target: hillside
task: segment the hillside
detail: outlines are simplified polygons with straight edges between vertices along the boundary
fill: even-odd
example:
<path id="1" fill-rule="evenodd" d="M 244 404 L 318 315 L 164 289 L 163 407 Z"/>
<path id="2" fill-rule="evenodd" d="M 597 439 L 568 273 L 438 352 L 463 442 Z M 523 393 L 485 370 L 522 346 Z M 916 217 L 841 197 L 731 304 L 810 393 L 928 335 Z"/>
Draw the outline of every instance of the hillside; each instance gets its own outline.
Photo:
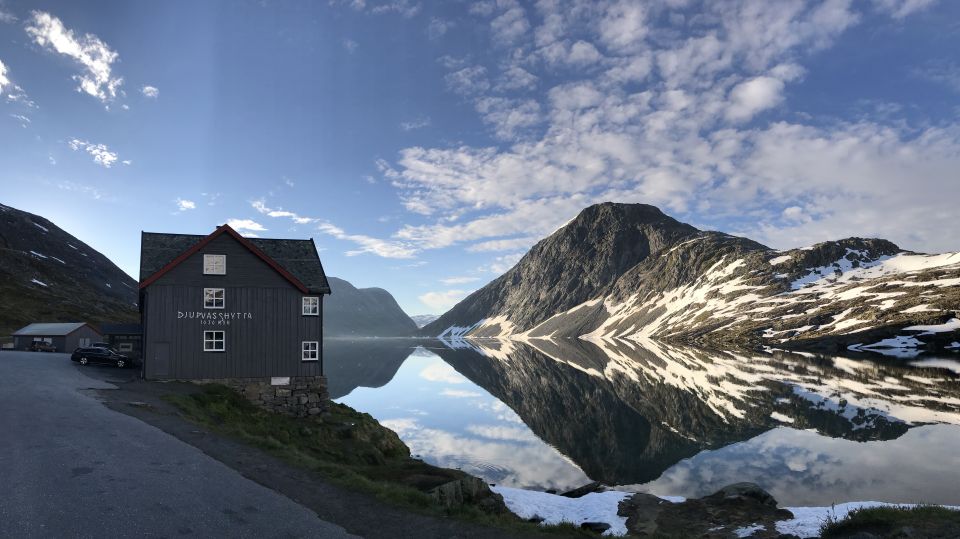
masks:
<path id="1" fill-rule="evenodd" d="M 332 277 L 328 277 L 332 293 L 324 301 L 324 337 L 398 337 L 415 335 L 418 326 L 401 308 L 390 293 L 380 288 L 357 288 L 347 281 Z"/>
<path id="2" fill-rule="evenodd" d="M 137 282 L 121 270 L 106 257 L 44 218 L 0 204 L 0 295 L 3 299 L 3 308 L 0 312 L 0 339 L 7 339 L 11 332 L 32 322 L 85 321 L 96 324 L 109 321 L 132 322 L 138 321 L 137 300 Z"/>
<path id="3" fill-rule="evenodd" d="M 535 246 L 512 270 L 467 298 L 426 329 L 436 335 L 455 337 L 521 336 L 525 338 L 656 339 L 702 345 L 835 349 L 909 356 L 922 349 L 960 349 L 960 253 L 928 255 L 906 251 L 886 240 L 849 238 L 786 251 L 776 251 L 751 240 L 716 232 L 703 232 L 664 216 L 650 206 L 606 203 L 585 209 L 575 220 Z"/>

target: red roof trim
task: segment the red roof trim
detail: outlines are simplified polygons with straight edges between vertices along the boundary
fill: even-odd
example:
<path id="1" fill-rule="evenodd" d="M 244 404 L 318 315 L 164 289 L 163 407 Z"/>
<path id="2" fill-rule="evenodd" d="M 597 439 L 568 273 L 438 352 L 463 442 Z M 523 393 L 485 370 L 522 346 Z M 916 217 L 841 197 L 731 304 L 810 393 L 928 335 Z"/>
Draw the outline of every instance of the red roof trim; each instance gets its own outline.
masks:
<path id="1" fill-rule="evenodd" d="M 140 282 L 139 288 L 144 289 L 187 259 L 201 250 L 214 239 L 225 233 L 232 237 L 276 271 L 303 293 L 310 292 L 307 287 L 279 264 L 229 226 L 225 224 L 220 226 L 212 233 L 201 240 L 191 248 L 185 251 L 152 275 Z"/>

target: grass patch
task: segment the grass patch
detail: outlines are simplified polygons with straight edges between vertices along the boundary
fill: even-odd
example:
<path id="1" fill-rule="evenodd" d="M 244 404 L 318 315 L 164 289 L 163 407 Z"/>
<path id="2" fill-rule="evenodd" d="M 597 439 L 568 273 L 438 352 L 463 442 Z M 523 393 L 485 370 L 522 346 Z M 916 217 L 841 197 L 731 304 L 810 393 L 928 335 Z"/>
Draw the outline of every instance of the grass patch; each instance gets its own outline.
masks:
<path id="1" fill-rule="evenodd" d="M 917 506 L 912 508 L 898 507 L 879 507 L 854 510 L 845 518 L 837 521 L 827 522 L 821 530 L 822 538 L 834 538 L 847 537 L 863 531 L 881 537 L 900 537 L 905 528 L 910 528 L 915 537 L 960 537 L 960 511 L 934 506 Z"/>
<path id="2" fill-rule="evenodd" d="M 272 413 L 256 407 L 235 391 L 220 385 L 205 385 L 198 392 L 187 395 L 177 394 L 165 395 L 164 399 L 178 407 L 186 418 L 210 429 L 261 449 L 295 466 L 316 472 L 332 483 L 369 494 L 379 499 L 402 508 L 426 514 L 451 517 L 519 532 L 569 537 L 592 537 L 596 535 L 571 525 L 543 526 L 523 521 L 509 512 L 496 514 L 473 503 L 446 509 L 427 492 L 432 488 L 468 476 L 464 472 L 433 466 L 411 457 L 409 449 L 394 432 L 382 426 L 371 416 L 338 403 L 330 403 L 328 413 L 302 418 L 295 418 Z"/>

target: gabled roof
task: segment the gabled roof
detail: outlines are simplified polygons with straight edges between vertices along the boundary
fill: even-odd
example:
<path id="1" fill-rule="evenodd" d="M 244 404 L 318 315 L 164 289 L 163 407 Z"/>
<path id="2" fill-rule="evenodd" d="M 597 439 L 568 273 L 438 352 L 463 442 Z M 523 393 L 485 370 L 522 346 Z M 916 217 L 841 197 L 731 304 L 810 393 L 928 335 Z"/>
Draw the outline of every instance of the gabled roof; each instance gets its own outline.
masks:
<path id="1" fill-rule="evenodd" d="M 84 322 L 74 322 L 70 323 L 33 323 L 13 333 L 14 336 L 66 336 L 83 327 L 89 325 Z"/>
<path id="2" fill-rule="evenodd" d="M 211 241 L 222 234 L 228 234 L 274 269 L 281 275 L 304 293 L 329 294 L 330 288 L 315 246 L 312 240 L 245 238 L 227 225 L 222 225 L 208 236 L 196 235 L 156 233 L 142 232 L 141 244 L 140 289 L 147 287 L 163 275 L 200 250 Z"/>

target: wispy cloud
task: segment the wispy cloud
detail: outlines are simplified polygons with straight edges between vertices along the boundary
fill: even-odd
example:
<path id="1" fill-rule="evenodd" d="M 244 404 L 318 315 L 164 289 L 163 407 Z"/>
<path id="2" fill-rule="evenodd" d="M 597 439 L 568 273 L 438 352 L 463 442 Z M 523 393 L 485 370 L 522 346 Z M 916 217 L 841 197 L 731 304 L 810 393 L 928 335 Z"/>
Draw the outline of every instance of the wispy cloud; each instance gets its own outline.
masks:
<path id="1" fill-rule="evenodd" d="M 455 22 L 437 17 L 432 17 L 427 27 L 427 35 L 429 39 L 434 40 L 438 39 L 447 33 L 451 28 L 455 26 Z"/>
<path id="2" fill-rule="evenodd" d="M 22 128 L 27 128 L 31 122 L 30 118 L 19 114 L 10 114 L 10 117 L 14 119 L 21 124 Z"/>
<path id="3" fill-rule="evenodd" d="M 409 121 L 401 122 L 400 127 L 405 131 L 409 131 L 423 128 L 431 125 L 431 121 L 429 117 L 420 117 Z"/>
<path id="4" fill-rule="evenodd" d="M 11 24 L 16 23 L 19 19 L 12 13 L 8 11 L 0 4 L 0 23 Z"/>
<path id="5" fill-rule="evenodd" d="M 464 276 L 458 277 L 453 277 L 441 279 L 440 282 L 446 285 L 464 284 L 479 281 L 480 277 Z"/>
<path id="6" fill-rule="evenodd" d="M 445 312 L 451 308 L 472 292 L 472 291 L 457 289 L 442 291 L 432 291 L 418 296 L 419 301 L 435 312 Z"/>
<path id="7" fill-rule="evenodd" d="M 8 69 L 4 63 L 0 60 L 0 94 L 2 94 L 6 87 L 10 86 L 10 80 L 8 76 Z"/>
<path id="8" fill-rule="evenodd" d="M 93 186 L 70 181 L 64 181 L 57 184 L 58 189 L 80 194 L 94 200 L 111 200 L 111 197 L 107 196 L 97 188 Z M 55 164 L 54 160 L 51 164 Z"/>
<path id="9" fill-rule="evenodd" d="M 260 213 L 275 218 L 288 218 L 299 224 L 306 224 L 315 223 L 317 231 L 340 240 L 347 241 L 357 244 L 359 248 L 346 251 L 346 256 L 353 256 L 370 253 L 384 258 L 399 259 L 411 259 L 420 251 L 408 243 L 382 239 L 360 234 L 351 234 L 339 227 L 325 220 L 300 215 L 294 212 L 268 207 L 262 199 L 251 202 L 251 206 Z"/>
<path id="10" fill-rule="evenodd" d="M 148 85 L 146 85 L 141 88 L 141 93 L 146 97 L 151 99 L 155 99 L 159 97 L 160 92 L 158 88 Z"/>
<path id="11" fill-rule="evenodd" d="M 263 232 L 268 230 L 262 224 L 250 219 L 229 219 L 226 224 L 238 232 L 242 235 L 250 237 L 256 237 L 258 232 Z"/>
<path id="12" fill-rule="evenodd" d="M 82 73 L 73 77 L 79 82 L 78 90 L 98 99 L 105 104 L 116 98 L 119 89 L 123 82 L 122 77 L 113 76 L 112 65 L 119 60 L 119 54 L 93 34 L 75 35 L 73 31 L 65 27 L 60 19 L 48 13 L 40 11 L 33 11 L 26 25 L 26 31 L 36 44 L 48 50 L 71 58 L 83 69 Z"/>
<path id="13" fill-rule="evenodd" d="M 347 52 L 352 54 L 356 51 L 359 45 L 355 40 L 347 38 L 342 41 L 342 45 Z"/>
<path id="14" fill-rule="evenodd" d="M 75 151 L 84 151 L 93 157 L 95 163 L 106 168 L 111 168 L 118 160 L 118 154 L 112 151 L 104 144 L 93 143 L 75 138 L 68 141 L 68 145 Z M 121 162 L 126 165 L 132 164 L 128 159 Z"/>
<path id="15" fill-rule="evenodd" d="M 179 212 L 184 212 L 190 210 L 196 209 L 196 204 L 194 201 L 180 198 L 175 199 L 175 203 Z"/>

